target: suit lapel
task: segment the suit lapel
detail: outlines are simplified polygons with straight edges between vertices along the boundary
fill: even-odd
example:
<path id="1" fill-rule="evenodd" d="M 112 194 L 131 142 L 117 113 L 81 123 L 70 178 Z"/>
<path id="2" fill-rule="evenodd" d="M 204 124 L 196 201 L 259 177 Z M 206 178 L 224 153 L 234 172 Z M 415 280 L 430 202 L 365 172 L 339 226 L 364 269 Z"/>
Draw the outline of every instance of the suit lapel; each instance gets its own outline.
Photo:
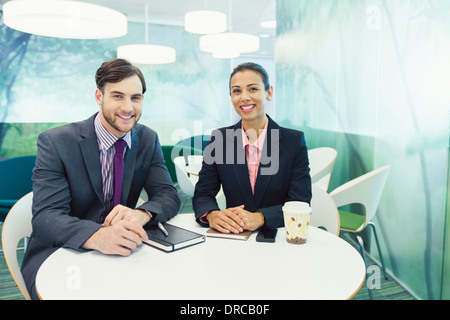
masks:
<path id="1" fill-rule="evenodd" d="M 132 180 L 134 173 L 139 142 L 139 138 L 136 133 L 135 129 L 132 129 L 131 134 L 131 148 L 127 150 L 124 159 L 124 170 L 122 183 L 121 202 L 122 204 L 126 204 L 128 197 L 129 191 L 131 187 Z"/>
<path id="2" fill-rule="evenodd" d="M 83 131 L 79 143 L 85 164 L 87 170 L 93 187 L 96 193 L 102 204 L 104 203 L 103 192 L 103 186 L 101 173 L 100 154 L 97 138 L 94 128 L 94 116 L 86 121 L 86 126 L 83 127 Z"/>
<path id="3" fill-rule="evenodd" d="M 226 140 L 225 151 L 227 146 L 234 145 L 234 152 L 233 167 L 236 179 L 238 182 L 239 187 L 246 200 L 249 205 L 249 207 L 256 208 L 256 204 L 252 192 L 248 171 L 247 160 L 246 161 L 245 150 L 243 149 L 242 138 L 241 120 L 233 128 L 234 131 L 232 135 L 226 133 Z"/>
<path id="4" fill-rule="evenodd" d="M 264 199 L 266 190 L 272 176 L 278 171 L 280 151 L 280 140 L 281 142 L 280 128 L 273 120 L 268 117 L 269 124 L 268 125 L 266 137 L 260 160 L 257 177 L 254 188 L 255 192 L 255 196 L 254 196 L 257 207 L 259 207 L 263 199 Z"/>

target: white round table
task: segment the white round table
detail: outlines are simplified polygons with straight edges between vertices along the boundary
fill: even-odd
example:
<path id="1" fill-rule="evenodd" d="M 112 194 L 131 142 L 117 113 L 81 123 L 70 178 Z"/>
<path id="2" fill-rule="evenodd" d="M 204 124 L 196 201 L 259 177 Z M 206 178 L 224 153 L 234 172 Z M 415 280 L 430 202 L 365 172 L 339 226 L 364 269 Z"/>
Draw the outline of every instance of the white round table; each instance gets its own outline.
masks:
<path id="1" fill-rule="evenodd" d="M 43 263 L 38 272 L 36 280 L 36 289 L 41 299 L 133 299 L 180 300 L 280 300 L 317 299 L 348 299 L 353 297 L 363 285 L 365 278 L 365 264 L 357 250 L 339 237 L 314 227 L 310 227 L 307 244 L 295 245 L 286 242 L 284 228 L 279 229 L 275 243 L 264 243 L 256 242 L 256 231 L 247 241 L 212 238 L 206 238 L 206 242 L 176 251 L 170 253 L 166 253 L 146 245 L 139 246 L 129 257 L 109 256 L 96 251 L 82 252 L 61 248 L 54 253 Z M 199 226 L 195 220 L 193 214 L 179 214 L 168 222 L 205 235 L 207 229 Z"/>

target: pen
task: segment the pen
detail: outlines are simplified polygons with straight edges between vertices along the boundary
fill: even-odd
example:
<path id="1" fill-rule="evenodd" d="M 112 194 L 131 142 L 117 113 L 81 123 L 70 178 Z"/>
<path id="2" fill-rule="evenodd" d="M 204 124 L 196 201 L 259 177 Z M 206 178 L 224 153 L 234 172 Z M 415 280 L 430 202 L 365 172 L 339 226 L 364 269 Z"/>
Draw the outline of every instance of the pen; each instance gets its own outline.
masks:
<path id="1" fill-rule="evenodd" d="M 167 231 L 160 222 L 158 222 L 158 226 L 159 228 L 167 238 L 168 234 L 169 235 Z"/>

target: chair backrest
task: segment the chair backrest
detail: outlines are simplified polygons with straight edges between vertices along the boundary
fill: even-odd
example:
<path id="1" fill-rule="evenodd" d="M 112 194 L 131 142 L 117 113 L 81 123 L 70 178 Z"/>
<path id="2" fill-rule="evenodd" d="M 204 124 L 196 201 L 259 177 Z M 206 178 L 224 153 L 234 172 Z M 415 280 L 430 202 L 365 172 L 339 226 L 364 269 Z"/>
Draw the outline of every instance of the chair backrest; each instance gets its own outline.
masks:
<path id="1" fill-rule="evenodd" d="M 318 185 L 313 184 L 312 187 L 311 211 L 310 225 L 317 227 L 323 227 L 329 232 L 338 236 L 340 231 L 340 222 L 339 213 L 337 207 L 335 203 L 331 197 L 323 188 Z"/>
<path id="2" fill-rule="evenodd" d="M 202 164 L 203 159 L 203 155 L 188 155 L 187 157 L 189 165 L 190 164 Z"/>
<path id="3" fill-rule="evenodd" d="M 179 141 L 176 146 L 185 146 L 194 148 L 199 149 L 203 151 L 205 148 L 211 136 L 209 135 L 198 135 L 196 136 L 192 136 L 183 140 Z"/>
<path id="4" fill-rule="evenodd" d="M 216 196 L 216 199 L 218 206 L 220 210 L 223 210 L 227 208 L 226 203 L 226 198 L 224 193 L 222 187 L 221 188 Z"/>
<path id="5" fill-rule="evenodd" d="M 202 150 L 191 147 L 176 144 L 175 146 L 169 145 L 163 145 L 161 146 L 166 166 L 172 179 L 173 183 L 177 183 L 177 177 L 174 163 L 173 161 L 176 157 L 183 156 L 187 159 L 191 155 L 202 155 Z"/>
<path id="6" fill-rule="evenodd" d="M 32 229 L 31 221 L 32 217 L 32 201 L 33 193 L 30 192 L 17 201 L 8 214 L 3 224 L 2 233 L 2 244 L 4 252 L 4 256 L 8 267 L 12 276 L 20 290 L 26 299 L 30 301 L 30 296 L 27 290 L 18 262 L 16 252 L 18 244 L 20 240 L 31 235 Z"/>
<path id="7" fill-rule="evenodd" d="M 220 210 L 222 210 L 226 209 L 226 198 L 223 191 L 222 186 L 216 196 L 216 200 Z M 187 155 L 188 163 L 190 165 L 194 164 L 199 166 L 200 169 L 203 161 L 203 155 Z M 196 178 L 191 176 L 191 181 L 195 181 Z"/>
<path id="8" fill-rule="evenodd" d="M 17 201 L 19 199 L 26 194 L 32 191 L 32 172 L 35 165 L 36 155 L 31 156 L 23 156 L 11 158 L 0 161 L 0 176 L 2 182 L 6 181 L 8 183 L 0 183 L 0 221 L 3 221 L 12 207 Z"/>
<path id="9" fill-rule="evenodd" d="M 145 202 L 140 196 L 135 207 L 137 208 L 138 207 L 144 204 Z"/>
<path id="10" fill-rule="evenodd" d="M 186 162 L 185 157 L 181 156 L 173 159 L 174 164 L 178 183 L 180 188 L 183 193 L 190 197 L 193 197 L 195 188 L 195 184 L 193 181 L 188 175 L 186 171 Z"/>
<path id="11" fill-rule="evenodd" d="M 175 173 L 175 168 L 171 155 L 172 155 L 172 151 L 174 147 L 175 146 L 169 145 L 162 145 L 161 147 L 163 154 L 166 166 L 172 179 L 173 183 L 176 183 L 177 182 L 176 171 Z"/>
<path id="12" fill-rule="evenodd" d="M 35 166 L 36 157 L 35 155 L 23 156 L 11 158 L 0 161 L 0 175 L 3 181 L 9 182 L 0 184 L 0 199 L 10 199 L 17 200 L 26 194 L 32 191 L 32 171 Z"/>
<path id="13" fill-rule="evenodd" d="M 367 223 L 371 221 L 375 215 L 391 166 L 387 165 L 371 171 L 352 180 L 340 186 L 331 192 L 330 195 L 333 199 L 338 207 L 350 204 L 358 203 L 364 205 L 366 217 L 365 222 L 361 229 L 363 229 Z"/>
<path id="14" fill-rule="evenodd" d="M 329 185 L 331 177 L 334 167 L 337 156 L 337 150 L 333 148 L 327 147 L 322 147 L 318 148 L 308 149 L 308 156 L 310 165 L 310 173 L 312 182 L 321 186 L 324 190 L 328 190 Z"/>

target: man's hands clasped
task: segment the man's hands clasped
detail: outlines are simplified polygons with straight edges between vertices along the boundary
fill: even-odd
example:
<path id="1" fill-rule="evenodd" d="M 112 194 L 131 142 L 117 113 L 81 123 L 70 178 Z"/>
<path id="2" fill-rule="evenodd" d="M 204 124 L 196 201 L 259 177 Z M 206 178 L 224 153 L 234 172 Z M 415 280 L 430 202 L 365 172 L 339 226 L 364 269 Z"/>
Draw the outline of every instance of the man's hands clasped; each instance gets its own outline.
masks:
<path id="1" fill-rule="evenodd" d="M 118 205 L 111 210 L 111 211 L 105 219 L 103 226 L 88 239 L 83 245 L 83 249 L 94 249 L 106 254 L 114 254 L 124 256 L 130 255 L 132 250 L 141 245 L 143 240 L 148 240 L 147 232 L 142 227 L 151 219 L 147 212 L 141 210 L 131 209 L 122 205 Z"/>

